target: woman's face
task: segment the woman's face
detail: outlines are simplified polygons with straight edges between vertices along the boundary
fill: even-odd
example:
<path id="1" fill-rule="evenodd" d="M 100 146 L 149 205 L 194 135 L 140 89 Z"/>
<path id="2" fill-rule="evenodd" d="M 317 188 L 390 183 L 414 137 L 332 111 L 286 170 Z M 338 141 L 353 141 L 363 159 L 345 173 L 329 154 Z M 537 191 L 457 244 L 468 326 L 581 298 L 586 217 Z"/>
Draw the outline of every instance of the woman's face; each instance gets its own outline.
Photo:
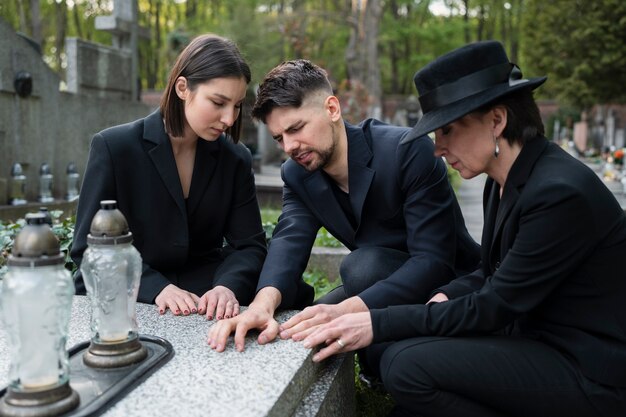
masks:
<path id="1" fill-rule="evenodd" d="M 185 118 L 185 136 L 196 136 L 208 141 L 214 141 L 226 130 L 234 124 L 239 115 L 246 92 L 247 84 L 244 78 L 226 77 L 212 79 L 196 86 L 195 90 L 191 91 L 185 86 L 180 91 L 179 97 L 184 100 Z"/>
<path id="2" fill-rule="evenodd" d="M 494 127 L 489 116 L 491 112 L 484 114 L 474 113 L 467 115 L 435 131 L 435 153 L 438 157 L 443 156 L 452 167 L 458 171 L 463 178 L 469 179 L 487 171 L 494 158 L 495 145 L 494 136 Z"/>

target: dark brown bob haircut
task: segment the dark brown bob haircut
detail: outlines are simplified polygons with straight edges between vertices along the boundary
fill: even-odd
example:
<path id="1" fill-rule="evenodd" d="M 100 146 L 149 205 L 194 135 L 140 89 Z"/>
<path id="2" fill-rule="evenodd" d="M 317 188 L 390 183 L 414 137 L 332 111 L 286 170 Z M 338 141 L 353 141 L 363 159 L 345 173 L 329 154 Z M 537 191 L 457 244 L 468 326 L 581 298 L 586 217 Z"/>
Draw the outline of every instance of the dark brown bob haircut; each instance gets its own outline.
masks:
<path id="1" fill-rule="evenodd" d="M 251 80 L 251 71 L 234 42 L 222 37 L 212 34 L 205 34 L 194 38 L 190 43 L 179 55 L 169 75 L 167 86 L 160 103 L 160 110 L 165 122 L 165 130 L 174 137 L 183 136 L 185 118 L 184 111 L 184 103 L 177 95 L 175 89 L 176 80 L 180 77 L 185 77 L 189 89 L 193 92 L 198 85 L 213 79 L 227 77 L 244 78 L 248 84 Z M 236 121 L 226 132 L 236 144 L 239 140 L 242 123 L 242 111 Z"/>

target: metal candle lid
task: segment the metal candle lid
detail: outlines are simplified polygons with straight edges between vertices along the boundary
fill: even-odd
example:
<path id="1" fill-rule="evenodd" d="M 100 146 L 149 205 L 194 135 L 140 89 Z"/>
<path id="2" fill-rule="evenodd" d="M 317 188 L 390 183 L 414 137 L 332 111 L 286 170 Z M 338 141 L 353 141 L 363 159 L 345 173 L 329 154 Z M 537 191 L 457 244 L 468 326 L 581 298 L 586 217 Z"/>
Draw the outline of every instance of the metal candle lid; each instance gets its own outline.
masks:
<path id="1" fill-rule="evenodd" d="M 77 174 L 78 172 L 75 163 L 71 162 L 67 165 L 66 169 L 66 173 L 69 174 Z"/>
<path id="2" fill-rule="evenodd" d="M 61 264 L 64 264 L 64 257 L 60 250 L 60 245 L 59 241 L 46 222 L 46 215 L 43 213 L 30 213 L 26 215 L 26 225 L 18 234 L 15 239 L 12 251 L 8 258 L 7 264 L 10 266 L 27 266 L 32 267 Z"/>
<path id="3" fill-rule="evenodd" d="M 117 207 L 117 202 L 114 200 L 104 200 L 100 202 L 101 208 L 95 215 L 91 223 L 90 232 L 87 237 L 87 244 L 108 245 L 114 245 L 132 242 L 132 234 L 129 230 L 128 224 L 123 214 Z"/>
<path id="4" fill-rule="evenodd" d="M 12 167 L 11 172 L 11 176 L 13 177 L 17 177 L 23 175 L 23 169 L 21 165 L 21 164 L 16 162 Z"/>
<path id="5" fill-rule="evenodd" d="M 40 167 L 39 173 L 41 174 L 39 175 L 51 175 L 51 170 L 50 165 L 44 162 Z"/>

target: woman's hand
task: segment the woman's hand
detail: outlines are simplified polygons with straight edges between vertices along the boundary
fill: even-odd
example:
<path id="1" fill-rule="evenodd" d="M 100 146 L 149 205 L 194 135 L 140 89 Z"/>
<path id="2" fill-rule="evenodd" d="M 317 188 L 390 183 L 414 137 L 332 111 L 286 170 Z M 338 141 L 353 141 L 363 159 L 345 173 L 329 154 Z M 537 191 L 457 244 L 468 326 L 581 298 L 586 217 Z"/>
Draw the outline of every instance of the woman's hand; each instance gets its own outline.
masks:
<path id="1" fill-rule="evenodd" d="M 183 290 L 172 284 L 169 284 L 163 289 L 155 299 L 155 304 L 157 305 L 160 314 L 164 314 L 168 307 L 174 315 L 180 315 L 178 314 L 188 315 L 197 311 L 196 305 L 201 300 L 198 296 L 190 292 Z"/>
<path id="2" fill-rule="evenodd" d="M 304 339 L 303 346 L 310 349 L 325 342 L 326 346 L 313 356 L 313 361 L 318 362 L 323 360 L 332 355 L 349 351 L 357 350 L 370 345 L 373 340 L 373 331 L 370 312 L 363 312 L 347 314 L 337 318 L 325 324 L 319 325 L 314 332 Z"/>
<path id="3" fill-rule="evenodd" d="M 239 304 L 233 292 L 225 286 L 217 286 L 205 293 L 200 299 L 198 306 L 198 314 L 206 314 L 207 320 L 211 320 L 215 317 L 217 320 L 234 317 L 239 314 Z"/>

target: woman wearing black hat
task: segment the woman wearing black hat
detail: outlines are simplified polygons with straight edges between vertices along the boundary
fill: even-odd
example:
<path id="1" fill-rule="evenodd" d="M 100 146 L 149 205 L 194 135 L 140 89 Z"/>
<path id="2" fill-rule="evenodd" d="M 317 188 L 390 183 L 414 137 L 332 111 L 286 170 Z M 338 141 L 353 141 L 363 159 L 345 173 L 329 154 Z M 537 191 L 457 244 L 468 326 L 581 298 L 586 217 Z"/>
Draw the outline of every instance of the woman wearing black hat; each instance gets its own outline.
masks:
<path id="1" fill-rule="evenodd" d="M 443 156 L 466 180 L 484 172 L 489 175 L 484 192 L 484 222 L 481 269 L 435 291 L 430 303 L 425 305 L 399 306 L 346 316 L 319 328 L 304 341 L 306 347 L 340 339 L 343 343 L 330 343 L 313 358 L 318 361 L 339 351 L 359 349 L 373 343 L 396 342 L 368 347 L 369 359 L 380 356 L 380 376 L 397 403 L 393 416 L 625 416 L 626 408 L 626 214 L 595 173 L 544 137 L 542 123 L 532 93 L 546 78 L 524 79 L 518 67 L 510 63 L 501 44 L 491 41 L 467 45 L 437 59 L 416 74 L 415 79 L 424 115 L 406 140 L 435 131 L 437 155 Z"/>

